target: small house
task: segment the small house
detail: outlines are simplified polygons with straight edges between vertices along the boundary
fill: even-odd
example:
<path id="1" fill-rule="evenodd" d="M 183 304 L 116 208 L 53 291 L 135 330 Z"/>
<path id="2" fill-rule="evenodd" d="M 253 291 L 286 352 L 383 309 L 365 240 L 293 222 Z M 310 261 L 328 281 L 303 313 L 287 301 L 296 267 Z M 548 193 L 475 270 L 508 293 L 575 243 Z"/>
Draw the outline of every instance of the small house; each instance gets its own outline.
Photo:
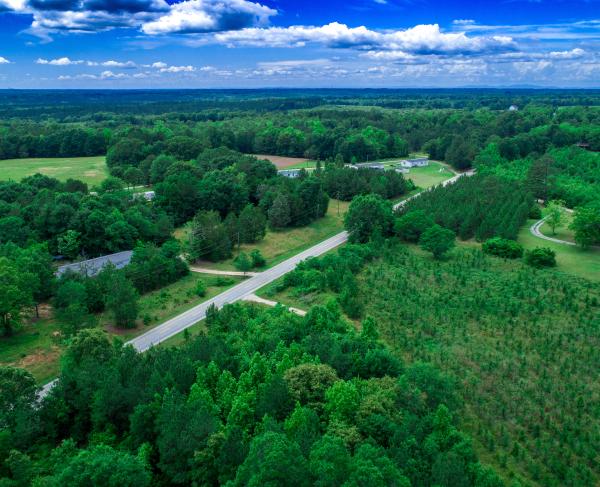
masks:
<path id="1" fill-rule="evenodd" d="M 278 175 L 285 177 L 294 179 L 300 177 L 301 173 L 301 169 L 286 169 L 284 170 L 280 170 L 278 171 Z"/>
<path id="2" fill-rule="evenodd" d="M 404 168 L 423 167 L 428 166 L 429 164 L 429 159 L 426 157 L 419 157 L 421 158 L 416 158 L 404 160 L 400 161 L 399 166 Z"/>

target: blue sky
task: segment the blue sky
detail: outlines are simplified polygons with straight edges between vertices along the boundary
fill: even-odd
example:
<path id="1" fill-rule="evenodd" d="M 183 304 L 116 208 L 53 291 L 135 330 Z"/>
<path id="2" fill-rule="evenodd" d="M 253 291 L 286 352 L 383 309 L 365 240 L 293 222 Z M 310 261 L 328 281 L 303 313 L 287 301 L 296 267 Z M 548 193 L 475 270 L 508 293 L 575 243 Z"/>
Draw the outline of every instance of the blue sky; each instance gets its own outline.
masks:
<path id="1" fill-rule="evenodd" d="M 0 0 L 0 88 L 163 88 L 344 87 L 430 87 L 530 85 L 568 87 L 600 87 L 600 0 L 511 0 L 493 1 L 389 0 L 265 0 L 258 2 L 243 0 Z"/>

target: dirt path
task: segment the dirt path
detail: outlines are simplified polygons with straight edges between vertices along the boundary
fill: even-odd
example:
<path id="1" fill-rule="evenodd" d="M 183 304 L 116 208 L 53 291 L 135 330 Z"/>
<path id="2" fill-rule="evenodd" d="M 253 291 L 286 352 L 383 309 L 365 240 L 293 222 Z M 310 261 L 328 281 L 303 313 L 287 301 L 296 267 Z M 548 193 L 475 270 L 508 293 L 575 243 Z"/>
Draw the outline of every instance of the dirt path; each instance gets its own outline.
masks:
<path id="1" fill-rule="evenodd" d="M 254 294 L 251 294 L 243 298 L 244 301 L 248 301 L 266 305 L 269 306 L 274 307 L 281 303 L 274 301 L 269 300 L 259 297 Z M 289 311 L 296 314 L 300 316 L 304 316 L 308 313 L 305 311 L 297 308 L 291 307 L 286 307 Z"/>
<path id="2" fill-rule="evenodd" d="M 231 271 L 224 271 L 206 268 L 190 266 L 190 271 L 197 273 L 201 273 L 206 274 L 227 276 L 240 277 L 249 277 L 256 276 L 260 273 L 254 272 L 249 272 L 243 273 L 245 272 Z"/>

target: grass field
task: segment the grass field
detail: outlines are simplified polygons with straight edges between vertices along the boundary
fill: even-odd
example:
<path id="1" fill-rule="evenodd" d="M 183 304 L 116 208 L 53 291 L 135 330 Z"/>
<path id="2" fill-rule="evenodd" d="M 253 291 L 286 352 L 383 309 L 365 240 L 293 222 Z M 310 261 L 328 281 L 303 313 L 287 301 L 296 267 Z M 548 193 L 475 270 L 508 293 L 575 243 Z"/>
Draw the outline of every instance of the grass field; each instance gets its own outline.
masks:
<path id="1" fill-rule="evenodd" d="M 411 179 L 416 186 L 422 188 L 428 188 L 437 185 L 454 176 L 454 173 L 446 166 L 440 163 L 431 161 L 429 166 L 410 169 L 409 173 L 404 175 L 406 179 Z"/>
<path id="2" fill-rule="evenodd" d="M 534 224 L 536 220 L 528 220 L 527 224 L 519 231 L 518 241 L 527 249 L 532 249 L 536 247 L 546 247 L 551 249 L 556 252 L 557 265 L 556 270 L 562 272 L 589 279 L 593 281 L 600 281 L 600 249 L 590 249 L 584 250 L 578 247 L 555 243 L 550 241 L 544 240 L 534 236 L 530 232 L 530 227 Z M 545 235 L 551 236 L 551 230 L 548 228 L 542 230 Z M 561 238 L 559 231 L 557 230 L 557 238 Z"/>
<path id="3" fill-rule="evenodd" d="M 162 289 L 142 295 L 139 302 L 140 308 L 138 328 L 131 330 L 114 329 L 108 314 L 99 315 L 99 321 L 102 328 L 112 335 L 117 335 L 126 340 L 130 339 L 214 296 L 240 282 L 240 278 L 228 278 L 220 284 L 217 277 L 192 273 L 175 283 Z M 49 307 L 42 307 L 42 319 L 36 321 L 28 320 L 16 334 L 9 338 L 0 338 L 0 365 L 11 365 L 21 367 L 31 372 L 40 384 L 46 383 L 58 374 L 61 353 L 63 352 L 65 345 L 60 335 L 60 324 L 53 318 Z M 207 293 L 203 298 L 193 293 L 198 281 L 204 281 Z"/>
<path id="4" fill-rule="evenodd" d="M 573 218 L 572 214 L 564 213 L 563 216 L 563 221 L 559 227 L 555 228 L 555 233 L 553 234 L 552 230 L 548 224 L 549 223 L 544 222 L 540 229 L 541 233 L 547 236 L 571 242 L 575 242 L 574 237 L 574 232 L 568 228 L 572 222 Z"/>
<path id="5" fill-rule="evenodd" d="M 0 160 L 0 179 L 5 180 L 13 180 L 18 181 L 25 177 L 38 173 L 64 181 L 69 178 L 78 179 L 92 186 L 99 184 L 108 174 L 104 156 L 96 157 L 60 158 L 40 158 Z"/>

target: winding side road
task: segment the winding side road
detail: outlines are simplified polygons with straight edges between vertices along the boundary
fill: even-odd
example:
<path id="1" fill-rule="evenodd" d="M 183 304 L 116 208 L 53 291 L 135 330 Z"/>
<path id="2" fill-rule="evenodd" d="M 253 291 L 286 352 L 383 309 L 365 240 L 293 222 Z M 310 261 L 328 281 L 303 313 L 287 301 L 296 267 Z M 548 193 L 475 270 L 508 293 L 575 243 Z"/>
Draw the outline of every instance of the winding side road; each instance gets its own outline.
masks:
<path id="1" fill-rule="evenodd" d="M 260 273 L 255 275 L 218 295 L 169 320 L 162 324 L 125 343 L 132 346 L 139 352 L 143 352 L 156 345 L 182 332 L 193 325 L 205 319 L 208 309 L 213 305 L 219 308 L 243 299 L 253 294 L 261 288 L 291 271 L 302 261 L 312 257 L 317 257 L 347 242 L 348 238 L 348 233 L 344 231 Z M 472 170 L 457 175 L 443 182 L 443 186 L 451 184 L 464 176 L 471 176 L 476 172 Z M 55 384 L 56 380 L 45 385 L 39 392 L 40 399 L 46 396 Z M 422 191 L 396 204 L 395 209 L 402 207 L 407 202 L 423 193 Z"/>
<path id="2" fill-rule="evenodd" d="M 530 233 L 534 236 L 538 238 L 542 239 L 556 243 L 561 244 L 572 246 L 576 246 L 577 244 L 573 242 L 563 240 L 547 236 L 542 233 L 540 229 L 545 222 L 546 218 L 544 218 L 534 223 L 530 228 Z"/>

